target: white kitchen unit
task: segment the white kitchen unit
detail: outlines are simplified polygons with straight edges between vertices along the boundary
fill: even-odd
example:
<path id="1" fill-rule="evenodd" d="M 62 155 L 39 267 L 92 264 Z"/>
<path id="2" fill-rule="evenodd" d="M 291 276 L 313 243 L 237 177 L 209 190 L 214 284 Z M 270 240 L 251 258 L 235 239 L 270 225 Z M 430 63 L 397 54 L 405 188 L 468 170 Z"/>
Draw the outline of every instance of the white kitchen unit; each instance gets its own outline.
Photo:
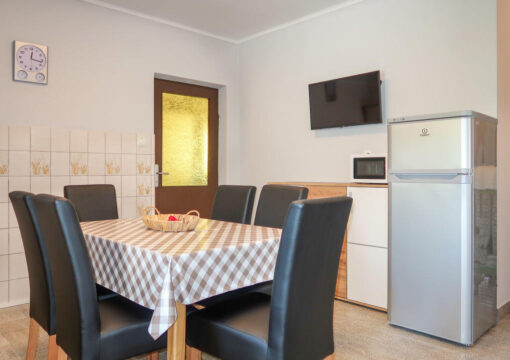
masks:
<path id="1" fill-rule="evenodd" d="M 387 285 L 388 251 L 388 189 L 379 187 L 348 187 L 347 195 L 353 198 L 353 203 L 347 233 L 347 299 L 385 309 L 387 308 Z"/>

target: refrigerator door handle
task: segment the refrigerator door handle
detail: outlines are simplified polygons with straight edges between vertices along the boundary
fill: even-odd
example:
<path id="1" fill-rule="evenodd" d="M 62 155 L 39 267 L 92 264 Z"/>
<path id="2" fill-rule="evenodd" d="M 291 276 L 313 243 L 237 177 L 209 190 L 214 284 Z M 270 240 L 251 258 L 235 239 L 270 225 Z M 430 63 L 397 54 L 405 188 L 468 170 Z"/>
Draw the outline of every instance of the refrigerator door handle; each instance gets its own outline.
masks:
<path id="1" fill-rule="evenodd" d="M 389 175 L 398 175 L 402 174 L 411 175 L 411 174 L 416 175 L 420 174 L 427 175 L 471 175 L 472 173 L 471 169 L 467 168 L 461 168 L 459 169 L 393 169 L 389 171 Z"/>
<path id="2" fill-rule="evenodd" d="M 441 183 L 464 184 L 472 184 L 472 175 L 468 174 L 456 173 L 443 173 L 435 174 L 433 173 L 403 174 L 396 173 L 398 174 L 390 174 L 390 183 L 395 182 L 395 183 L 399 182 L 424 183 Z"/>

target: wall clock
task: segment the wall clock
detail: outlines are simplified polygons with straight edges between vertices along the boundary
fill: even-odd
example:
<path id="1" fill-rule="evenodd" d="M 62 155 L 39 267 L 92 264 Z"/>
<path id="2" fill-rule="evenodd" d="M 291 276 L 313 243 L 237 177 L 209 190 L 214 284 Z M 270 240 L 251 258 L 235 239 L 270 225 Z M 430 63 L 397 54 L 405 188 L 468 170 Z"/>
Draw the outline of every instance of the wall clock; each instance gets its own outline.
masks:
<path id="1" fill-rule="evenodd" d="M 47 84 L 48 78 L 48 50 L 47 46 L 18 41 L 14 41 L 14 75 L 13 73 L 14 80 L 19 81 L 30 82 L 42 84 Z"/>

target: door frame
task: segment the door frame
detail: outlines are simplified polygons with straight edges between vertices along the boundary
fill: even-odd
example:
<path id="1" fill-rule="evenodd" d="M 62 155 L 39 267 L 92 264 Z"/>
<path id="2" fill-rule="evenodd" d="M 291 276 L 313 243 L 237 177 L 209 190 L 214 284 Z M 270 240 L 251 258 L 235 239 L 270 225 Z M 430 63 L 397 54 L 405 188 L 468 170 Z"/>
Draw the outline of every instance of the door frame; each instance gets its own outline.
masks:
<path id="1" fill-rule="evenodd" d="M 212 204 L 218 184 L 219 132 L 219 105 L 218 101 L 219 93 L 218 89 L 210 87 L 191 84 L 157 78 L 154 78 L 154 121 L 155 143 L 155 163 L 159 165 L 159 171 L 162 171 L 162 153 L 160 149 L 162 148 L 162 121 L 158 121 L 162 118 L 162 99 L 160 94 L 164 92 L 205 98 L 209 98 L 209 104 L 208 111 L 209 115 L 208 130 L 208 149 L 216 149 L 216 151 L 208 151 L 208 186 L 172 186 L 171 188 L 177 191 L 192 188 L 196 190 L 200 188 L 208 188 L 209 190 L 204 189 L 203 195 L 207 197 L 206 202 L 210 203 L 209 209 L 202 210 L 203 217 L 208 217 L 212 208 Z M 158 207 L 158 192 L 162 192 L 162 175 L 158 174 L 159 185 L 155 190 L 155 197 L 156 207 Z"/>

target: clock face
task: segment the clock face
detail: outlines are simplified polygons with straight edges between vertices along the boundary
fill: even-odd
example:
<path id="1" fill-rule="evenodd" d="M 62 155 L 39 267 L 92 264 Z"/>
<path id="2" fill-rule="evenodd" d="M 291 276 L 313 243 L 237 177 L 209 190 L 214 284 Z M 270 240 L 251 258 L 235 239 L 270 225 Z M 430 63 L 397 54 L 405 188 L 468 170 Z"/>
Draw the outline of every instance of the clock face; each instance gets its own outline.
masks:
<path id="1" fill-rule="evenodd" d="M 46 56 L 43 51 L 39 47 L 32 45 L 22 45 L 16 53 L 16 61 L 19 66 L 25 70 L 29 72 L 37 72 L 43 69 L 46 65 Z"/>

